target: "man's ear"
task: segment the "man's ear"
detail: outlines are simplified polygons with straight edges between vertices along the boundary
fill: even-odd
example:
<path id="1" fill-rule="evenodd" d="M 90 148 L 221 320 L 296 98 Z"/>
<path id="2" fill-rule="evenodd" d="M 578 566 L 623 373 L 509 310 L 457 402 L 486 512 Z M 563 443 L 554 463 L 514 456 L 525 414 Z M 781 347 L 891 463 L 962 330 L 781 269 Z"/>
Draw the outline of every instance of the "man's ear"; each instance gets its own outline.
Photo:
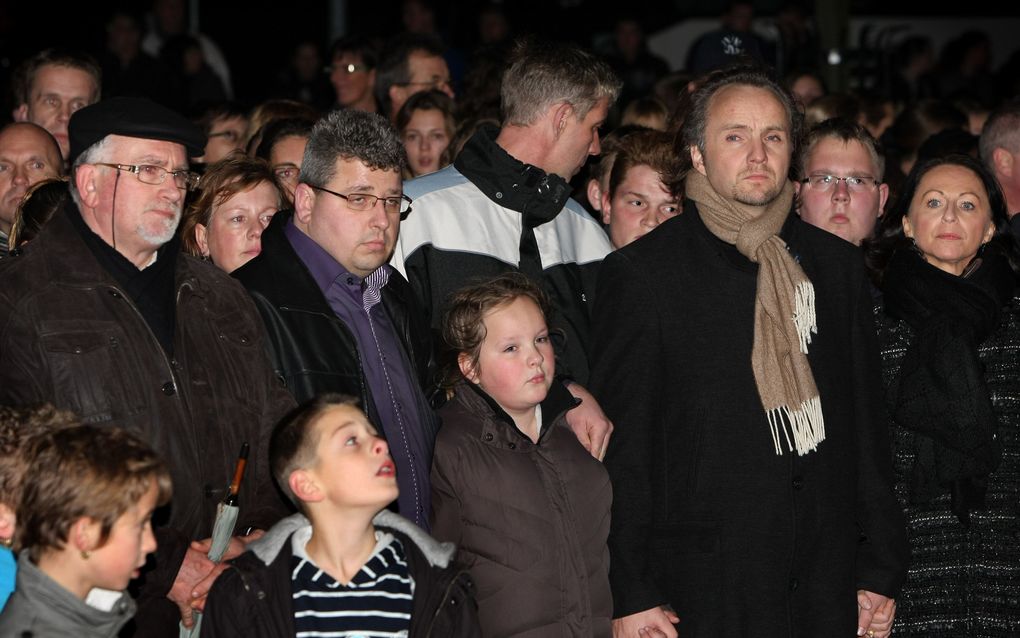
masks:
<path id="1" fill-rule="evenodd" d="M 73 177 L 77 189 L 83 206 L 89 208 L 95 208 L 98 204 L 99 199 L 97 179 L 98 177 L 98 169 L 95 165 L 89 164 L 81 164 L 75 170 Z"/>
<path id="2" fill-rule="evenodd" d="M 879 208 L 877 217 L 881 218 L 884 215 L 886 203 L 887 203 L 889 195 L 889 187 L 887 183 L 883 183 L 879 185 Z"/>
<path id="3" fill-rule="evenodd" d="M 325 497 L 320 486 L 312 473 L 305 469 L 293 470 L 288 478 L 288 485 L 295 496 L 303 502 L 321 502 Z"/>
<path id="4" fill-rule="evenodd" d="M 609 226 L 611 219 L 611 201 L 609 192 L 602 193 L 601 206 L 602 223 Z"/>
<path id="5" fill-rule="evenodd" d="M 208 231 L 206 226 L 200 223 L 197 223 L 194 229 L 195 239 L 197 245 L 200 253 L 203 256 L 209 256 L 208 240 L 207 233 Z"/>
<path id="6" fill-rule="evenodd" d="M 96 549 L 100 546 L 101 529 L 101 523 L 87 516 L 83 516 L 74 521 L 71 526 L 68 535 L 68 543 L 72 545 L 75 550 L 82 552 L 90 552 Z"/>
<path id="7" fill-rule="evenodd" d="M 18 107 L 12 111 L 12 116 L 15 122 L 24 122 L 28 121 L 28 104 L 23 104 Z"/>
<path id="8" fill-rule="evenodd" d="M 586 193 L 589 203 L 595 211 L 602 211 L 602 201 L 601 190 L 599 180 L 593 178 L 588 180 L 586 189 Z"/>
<path id="9" fill-rule="evenodd" d="M 569 118 L 574 118 L 574 110 L 573 106 L 566 102 L 562 102 L 552 106 L 552 120 L 554 139 L 558 139 L 565 130 L 569 122 Z"/>
<path id="10" fill-rule="evenodd" d="M 796 208 L 797 213 L 800 214 L 800 210 L 802 205 L 800 194 L 803 184 L 798 180 L 793 180 L 793 184 L 795 195 L 794 200 L 794 204 Z"/>
<path id="11" fill-rule="evenodd" d="M 458 366 L 463 376 L 472 383 L 479 384 L 479 379 L 476 370 L 476 366 L 472 363 L 470 355 L 462 352 L 458 356 Z"/>
<path id="12" fill-rule="evenodd" d="M 707 176 L 703 155 L 700 149 L 695 145 L 690 146 L 690 154 L 693 166 L 701 174 Z"/>
<path id="13" fill-rule="evenodd" d="M 308 184 L 300 183 L 295 187 L 294 194 L 294 213 L 295 217 L 302 225 L 307 226 L 311 220 L 312 212 L 316 196 L 316 192 Z"/>
<path id="14" fill-rule="evenodd" d="M 993 150 L 992 157 L 993 171 L 997 177 L 1000 176 L 1011 177 L 1016 167 L 1014 161 L 1014 155 L 1004 148 L 998 147 Z"/>

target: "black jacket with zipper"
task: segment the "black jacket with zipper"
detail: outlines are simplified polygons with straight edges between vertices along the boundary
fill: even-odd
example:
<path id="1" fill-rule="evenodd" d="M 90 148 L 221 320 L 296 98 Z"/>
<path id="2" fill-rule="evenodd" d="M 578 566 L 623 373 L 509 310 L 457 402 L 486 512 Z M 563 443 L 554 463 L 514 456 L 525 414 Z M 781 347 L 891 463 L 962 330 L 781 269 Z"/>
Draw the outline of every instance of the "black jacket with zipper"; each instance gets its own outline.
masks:
<path id="1" fill-rule="evenodd" d="M 371 391 L 366 381 L 356 338 L 350 329 L 334 312 L 309 271 L 291 245 L 283 231 L 294 215 L 287 210 L 276 214 L 262 236 L 262 253 L 231 274 L 242 283 L 252 297 L 266 327 L 272 365 L 298 403 L 327 392 L 342 393 L 357 397 L 373 422 L 379 423 Z M 411 364 L 411 371 L 427 398 L 431 390 L 433 365 L 431 335 L 410 286 L 399 273 L 393 272 L 381 292 L 383 304 Z M 432 414 L 429 410 L 422 409 L 422 414 Z"/>
<path id="2" fill-rule="evenodd" d="M 231 567 L 217 579 L 209 595 L 202 622 L 201 637 L 289 638 L 295 635 L 291 572 L 291 537 L 298 528 L 310 524 L 304 516 L 297 514 L 283 520 L 246 552 L 231 562 Z M 440 543 L 399 515 L 383 510 L 373 520 L 377 529 L 393 534 L 402 544 L 415 586 L 409 638 L 471 638 L 480 636 L 473 583 L 465 568 L 454 561 L 455 547 L 449 543 Z"/>

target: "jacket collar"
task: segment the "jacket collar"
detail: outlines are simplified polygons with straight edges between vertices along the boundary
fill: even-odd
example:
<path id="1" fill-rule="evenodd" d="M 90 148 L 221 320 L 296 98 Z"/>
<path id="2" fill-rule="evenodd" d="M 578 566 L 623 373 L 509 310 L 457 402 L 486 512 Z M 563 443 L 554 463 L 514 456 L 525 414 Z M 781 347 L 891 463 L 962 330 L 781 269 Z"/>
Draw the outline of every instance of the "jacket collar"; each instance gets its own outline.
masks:
<path id="1" fill-rule="evenodd" d="M 512 418 L 494 399 L 475 384 L 464 381 L 455 386 L 455 399 L 472 412 L 485 414 L 489 416 L 482 428 L 482 435 L 491 434 L 498 435 L 500 440 L 509 439 L 516 442 L 519 438 L 531 443 L 527 436 L 520 432 Z M 581 401 L 572 396 L 563 384 L 554 379 L 545 399 L 541 403 L 542 422 L 539 437 L 539 441 L 545 438 L 555 422 L 568 411 L 578 406 Z M 529 446 L 521 446 L 525 449 Z"/>
<path id="2" fill-rule="evenodd" d="M 41 231 L 37 238 L 25 247 L 25 254 L 40 252 L 50 278 L 63 284 L 80 287 L 117 286 L 115 278 L 103 269 L 75 226 L 71 215 L 81 215 L 73 203 L 68 202 L 63 212 L 54 215 Z M 188 285 L 196 295 L 205 296 L 206 291 L 195 271 L 202 266 L 196 258 L 180 253 L 176 258 L 175 286 L 177 290 Z"/>
<path id="3" fill-rule="evenodd" d="M 373 518 L 373 526 L 396 533 L 401 540 L 407 539 L 414 543 L 432 566 L 446 568 L 452 561 L 457 548 L 453 543 L 437 541 L 423 530 L 407 519 L 391 511 L 384 509 Z M 298 513 L 283 519 L 276 524 L 261 538 L 247 546 L 267 566 L 274 561 L 296 531 L 311 526 L 310 521 L 302 514 Z"/>
<path id="4" fill-rule="evenodd" d="M 69 635 L 108 636 L 116 636 L 121 627 L 133 617 L 136 609 L 135 604 L 125 592 L 108 592 L 117 595 L 108 612 L 96 608 L 79 599 L 54 581 L 29 560 L 27 552 L 22 552 L 18 563 L 17 588 L 26 601 L 31 601 L 33 608 L 46 611 L 50 626 L 57 624 L 57 619 L 66 626 Z M 90 628 L 84 634 L 80 633 L 84 628 Z"/>
<path id="5" fill-rule="evenodd" d="M 454 163 L 456 168 L 496 204 L 522 214 L 525 227 L 533 228 L 550 221 L 556 217 L 566 204 L 571 192 L 569 184 L 557 175 L 547 173 L 537 167 L 523 163 L 510 155 L 496 143 L 499 128 L 489 125 L 480 128 L 468 141 Z"/>
<path id="6" fill-rule="evenodd" d="M 247 264 L 234 273 L 242 282 L 246 282 L 252 276 L 258 277 L 260 285 L 264 284 L 272 289 L 270 293 L 280 306 L 333 316 L 333 312 L 313 276 L 292 246 L 284 230 L 293 217 L 293 210 L 284 210 L 274 215 L 262 236 L 262 252 Z M 253 275 L 256 271 L 266 275 Z"/>

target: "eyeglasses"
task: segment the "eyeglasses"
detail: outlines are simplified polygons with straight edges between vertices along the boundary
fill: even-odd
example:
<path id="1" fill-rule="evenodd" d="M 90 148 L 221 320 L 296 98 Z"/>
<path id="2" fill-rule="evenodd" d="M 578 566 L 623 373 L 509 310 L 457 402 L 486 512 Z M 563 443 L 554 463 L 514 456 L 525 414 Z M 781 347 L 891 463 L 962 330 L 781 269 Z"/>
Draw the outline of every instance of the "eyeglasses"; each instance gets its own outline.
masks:
<path id="1" fill-rule="evenodd" d="M 412 200 L 405 195 L 383 198 L 368 194 L 360 193 L 343 194 L 324 188 L 309 184 L 308 186 L 315 190 L 325 192 L 345 200 L 350 209 L 356 211 L 367 211 L 373 209 L 379 201 L 383 202 L 384 211 L 389 214 L 398 213 L 403 217 L 410 213 Z"/>
<path id="2" fill-rule="evenodd" d="M 168 174 L 173 176 L 176 187 L 183 190 L 192 191 L 198 186 L 200 179 L 198 174 L 185 170 L 169 171 L 161 167 L 152 165 L 129 165 L 97 162 L 96 165 L 105 166 L 128 172 L 134 173 L 140 182 L 152 185 L 162 185 L 165 181 Z"/>
<path id="3" fill-rule="evenodd" d="M 814 174 L 800 180 L 801 183 L 810 184 L 811 187 L 822 192 L 828 191 L 834 188 L 841 181 L 845 182 L 847 189 L 851 192 L 866 192 L 872 190 L 878 186 L 879 181 L 873 177 L 859 176 L 850 176 L 842 177 L 825 174 Z"/>
<path id="4" fill-rule="evenodd" d="M 339 71 L 345 74 L 352 74 L 358 72 L 367 72 L 372 68 L 364 64 L 358 64 L 350 63 L 348 64 L 339 64 L 328 66 L 324 69 L 327 74 L 330 74 L 335 71 Z"/>

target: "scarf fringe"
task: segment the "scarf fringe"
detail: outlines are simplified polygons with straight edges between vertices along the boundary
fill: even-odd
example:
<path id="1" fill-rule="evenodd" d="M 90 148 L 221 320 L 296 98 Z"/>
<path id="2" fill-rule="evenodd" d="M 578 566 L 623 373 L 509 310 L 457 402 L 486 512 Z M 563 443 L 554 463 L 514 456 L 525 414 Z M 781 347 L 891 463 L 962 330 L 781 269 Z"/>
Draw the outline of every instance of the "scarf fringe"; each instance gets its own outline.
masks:
<path id="1" fill-rule="evenodd" d="M 811 333 L 817 334 L 817 326 L 815 308 L 815 291 L 812 283 L 807 280 L 797 284 L 795 291 L 795 308 L 793 320 L 800 342 L 800 352 L 807 355 L 808 350 L 807 346 L 811 343 Z"/>
<path id="2" fill-rule="evenodd" d="M 769 422 L 776 453 L 780 457 L 783 453 L 780 431 L 785 440 L 787 449 L 795 451 L 801 456 L 816 450 L 820 442 L 825 439 L 824 422 L 819 395 L 801 403 L 800 408 L 792 411 L 788 406 L 782 406 L 768 410 L 766 414 Z M 791 432 L 794 439 L 791 443 Z"/>

